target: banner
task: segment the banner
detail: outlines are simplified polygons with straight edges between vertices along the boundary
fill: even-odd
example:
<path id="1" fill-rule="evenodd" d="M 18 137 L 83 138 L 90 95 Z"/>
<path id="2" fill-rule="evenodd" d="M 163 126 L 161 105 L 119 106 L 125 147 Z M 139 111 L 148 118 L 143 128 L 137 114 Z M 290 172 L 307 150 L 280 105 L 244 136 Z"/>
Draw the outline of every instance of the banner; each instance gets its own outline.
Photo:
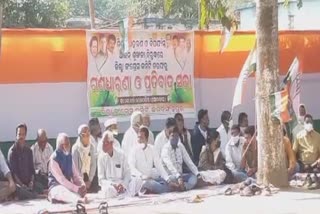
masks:
<path id="1" fill-rule="evenodd" d="M 118 117 L 119 120 L 127 120 L 133 111 L 139 111 L 150 114 L 153 119 L 163 119 L 178 112 L 183 113 L 186 118 L 195 118 L 194 81 L 194 36 L 193 32 L 139 31 L 132 31 L 129 43 L 128 51 L 124 52 L 122 48 L 124 42 L 119 31 L 94 31 L 88 30 L 86 39 L 88 56 L 88 73 L 87 84 L 88 100 L 90 117 Z"/>

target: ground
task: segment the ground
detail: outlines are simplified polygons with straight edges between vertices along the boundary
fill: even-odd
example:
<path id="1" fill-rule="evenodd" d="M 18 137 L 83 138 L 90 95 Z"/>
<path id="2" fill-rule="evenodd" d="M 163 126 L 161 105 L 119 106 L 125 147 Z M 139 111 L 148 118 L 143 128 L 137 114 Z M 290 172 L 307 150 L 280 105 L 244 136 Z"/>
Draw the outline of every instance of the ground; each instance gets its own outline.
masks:
<path id="1" fill-rule="evenodd" d="M 130 201 L 124 200 L 114 200 L 108 201 L 110 206 L 109 210 L 109 214 L 130 214 L 134 213 L 163 214 L 179 214 L 208 213 L 212 214 L 216 213 L 231 214 L 237 213 L 256 214 L 292 214 L 319 213 L 320 190 L 312 191 L 307 191 L 293 188 L 282 190 L 278 193 L 271 196 L 242 197 L 238 195 L 230 196 L 225 196 L 221 194 L 224 189 L 220 187 L 209 189 L 192 191 L 188 193 L 173 193 L 157 197 L 149 197 L 130 199 Z M 70 206 L 62 205 L 52 205 L 45 200 L 29 201 L 30 202 L 9 203 L 0 205 L 0 213 L 36 213 L 40 210 L 45 208 L 50 212 L 55 211 L 55 213 L 65 213 L 70 210 Z M 197 203 L 191 203 L 188 201 L 196 195 L 201 195 L 203 198 L 203 202 Z M 98 213 L 96 204 L 87 205 L 88 213 Z"/>

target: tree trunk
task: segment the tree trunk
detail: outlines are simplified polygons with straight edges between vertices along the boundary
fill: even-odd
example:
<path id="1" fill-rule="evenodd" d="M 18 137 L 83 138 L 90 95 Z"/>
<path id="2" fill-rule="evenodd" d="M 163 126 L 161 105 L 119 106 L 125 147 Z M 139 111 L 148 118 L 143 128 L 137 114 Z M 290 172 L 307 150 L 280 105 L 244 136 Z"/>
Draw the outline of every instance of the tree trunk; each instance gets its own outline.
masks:
<path id="1" fill-rule="evenodd" d="M 91 21 L 91 29 L 95 29 L 96 25 L 95 27 L 95 13 L 94 0 L 88 0 L 89 10 L 90 17 Z"/>
<path id="2" fill-rule="evenodd" d="M 277 0 L 257 0 L 256 8 L 258 13 L 256 14 L 257 20 L 256 24 L 257 30 L 257 61 L 256 84 L 256 103 L 258 146 L 258 182 L 265 185 L 272 184 L 278 187 L 284 187 L 288 186 L 288 179 L 284 148 L 282 140 L 282 128 L 280 122 L 271 118 L 271 109 L 269 95 L 279 90 L 279 82 L 278 69 L 279 65 L 278 44 L 278 5 Z"/>
<path id="3" fill-rule="evenodd" d="M 1 43 L 2 45 L 2 29 L 3 15 L 3 6 L 1 2 L 0 4 L 0 58 L 1 56 L 2 48 Z"/>

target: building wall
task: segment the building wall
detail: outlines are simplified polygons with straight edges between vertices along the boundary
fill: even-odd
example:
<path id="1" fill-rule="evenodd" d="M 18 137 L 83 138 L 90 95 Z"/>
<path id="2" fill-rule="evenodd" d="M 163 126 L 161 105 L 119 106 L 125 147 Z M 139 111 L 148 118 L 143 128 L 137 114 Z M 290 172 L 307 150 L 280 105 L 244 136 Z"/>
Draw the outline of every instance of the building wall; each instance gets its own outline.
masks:
<path id="1" fill-rule="evenodd" d="M 0 60 L 0 96 L 1 100 L 0 117 L 0 141 L 9 141 L 14 139 L 15 133 L 15 128 L 18 123 L 25 122 L 28 126 L 28 139 L 35 139 L 37 128 L 45 128 L 50 138 L 55 138 L 59 132 L 65 132 L 73 137 L 77 135 L 76 131 L 79 125 L 89 120 L 86 90 L 86 59 L 85 36 L 84 31 L 60 31 L 4 30 L 3 51 Z M 220 123 L 220 115 L 223 110 L 231 110 L 234 90 L 237 78 L 245 60 L 255 41 L 254 33 L 240 32 L 234 35 L 224 53 L 220 54 L 219 49 L 220 32 L 195 32 L 195 93 L 197 110 L 204 108 L 209 110 L 211 127 L 217 127 Z M 309 111 L 316 118 L 320 118 L 320 100 L 316 98 L 316 92 L 320 90 L 320 60 L 316 60 L 320 49 L 320 32 L 289 32 L 281 33 L 280 46 L 280 74 L 284 75 L 296 55 L 301 60 L 303 73 L 301 100 L 305 103 Z M 250 77 L 245 89 L 244 104 L 236 108 L 233 115 L 236 124 L 239 112 L 244 111 L 248 113 L 250 123 L 255 124 L 255 109 L 254 104 L 255 84 L 254 77 Z M 153 120 L 151 130 L 158 131 L 164 127 L 164 120 Z M 187 119 L 186 124 L 187 128 L 193 128 L 196 119 Z M 129 122 L 119 123 L 121 133 L 129 127 Z M 298 41 L 310 41 L 308 43 Z"/>
<path id="2" fill-rule="evenodd" d="M 320 5 L 320 0 L 304 0 L 302 8 L 298 9 L 295 2 L 291 2 L 289 6 L 287 7 L 279 3 L 278 12 L 278 18 L 279 30 L 287 30 L 291 28 L 289 28 L 289 20 L 288 15 L 294 15 L 293 26 L 291 29 L 299 30 L 315 30 L 320 29 L 320 15 L 319 11 Z M 255 6 L 251 6 L 243 9 L 239 9 L 240 13 L 240 21 L 241 21 L 239 29 L 242 30 L 252 30 L 256 29 L 256 10 Z"/>

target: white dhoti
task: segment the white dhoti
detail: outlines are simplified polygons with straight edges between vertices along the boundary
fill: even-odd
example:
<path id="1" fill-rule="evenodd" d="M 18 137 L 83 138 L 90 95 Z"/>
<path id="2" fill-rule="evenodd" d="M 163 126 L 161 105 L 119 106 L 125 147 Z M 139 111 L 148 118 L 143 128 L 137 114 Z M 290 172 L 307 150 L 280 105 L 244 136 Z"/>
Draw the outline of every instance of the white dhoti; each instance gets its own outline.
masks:
<path id="1" fill-rule="evenodd" d="M 58 185 L 54 187 L 49 191 L 48 196 L 49 201 L 56 200 L 60 202 L 70 203 L 75 204 L 79 203 L 77 202 L 82 198 L 76 193 L 72 192 L 65 187 L 61 185 Z"/>
<path id="2" fill-rule="evenodd" d="M 226 175 L 225 171 L 221 170 L 210 170 L 206 171 L 201 171 L 200 174 L 203 180 L 204 181 L 208 183 L 215 184 L 219 185 L 220 184 L 225 180 L 226 176 Z"/>

